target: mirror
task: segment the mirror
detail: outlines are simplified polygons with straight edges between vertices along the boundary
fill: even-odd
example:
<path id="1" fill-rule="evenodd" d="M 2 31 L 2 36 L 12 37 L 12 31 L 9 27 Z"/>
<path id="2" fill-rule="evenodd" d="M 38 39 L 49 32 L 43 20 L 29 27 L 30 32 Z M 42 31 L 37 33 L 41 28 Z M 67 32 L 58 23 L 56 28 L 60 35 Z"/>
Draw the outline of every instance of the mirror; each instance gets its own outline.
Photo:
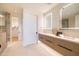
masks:
<path id="1" fill-rule="evenodd" d="M 49 13 L 45 15 L 45 25 L 46 29 L 52 29 L 52 13 Z"/>
<path id="2" fill-rule="evenodd" d="M 5 26 L 5 17 L 4 16 L 0 14 L 0 26 Z"/>
<path id="3" fill-rule="evenodd" d="M 62 28 L 79 28 L 79 4 L 77 3 L 73 3 L 75 4 L 70 4 L 66 6 L 63 7 L 62 12 L 62 22 L 61 20 L 62 24 Z"/>

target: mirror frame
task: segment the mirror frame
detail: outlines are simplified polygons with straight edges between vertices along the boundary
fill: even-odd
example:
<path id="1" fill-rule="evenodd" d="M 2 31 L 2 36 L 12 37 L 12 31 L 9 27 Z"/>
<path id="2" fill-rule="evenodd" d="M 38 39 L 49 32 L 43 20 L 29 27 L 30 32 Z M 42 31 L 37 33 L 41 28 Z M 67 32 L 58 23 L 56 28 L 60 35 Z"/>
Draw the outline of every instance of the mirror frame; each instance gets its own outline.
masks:
<path id="1" fill-rule="evenodd" d="M 62 18 L 63 14 L 62 16 L 63 9 L 70 6 L 71 5 L 75 3 L 70 3 L 64 6 L 60 9 L 60 29 L 79 29 L 79 28 L 73 28 L 75 27 L 71 28 L 62 28 Z"/>

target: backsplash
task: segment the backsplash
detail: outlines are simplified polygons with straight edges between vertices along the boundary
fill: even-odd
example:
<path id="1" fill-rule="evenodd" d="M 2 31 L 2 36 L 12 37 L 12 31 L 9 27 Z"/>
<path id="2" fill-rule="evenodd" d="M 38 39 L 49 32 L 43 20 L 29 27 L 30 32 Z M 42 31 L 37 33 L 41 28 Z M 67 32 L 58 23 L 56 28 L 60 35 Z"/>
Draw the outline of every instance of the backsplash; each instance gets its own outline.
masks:
<path id="1" fill-rule="evenodd" d="M 40 29 L 39 33 L 40 32 L 51 33 L 52 33 L 52 30 L 50 29 Z"/>

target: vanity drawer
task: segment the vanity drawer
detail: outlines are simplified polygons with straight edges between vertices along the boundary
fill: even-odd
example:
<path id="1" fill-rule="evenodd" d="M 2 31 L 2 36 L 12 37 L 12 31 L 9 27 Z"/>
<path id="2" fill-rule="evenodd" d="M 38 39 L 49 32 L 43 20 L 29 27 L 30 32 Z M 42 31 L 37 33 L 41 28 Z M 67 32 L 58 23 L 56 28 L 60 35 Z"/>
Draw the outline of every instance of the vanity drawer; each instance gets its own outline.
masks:
<path id="1" fill-rule="evenodd" d="M 51 48 L 53 48 L 54 45 L 52 41 L 45 39 L 40 39 L 40 41 L 44 43 Z"/>
<path id="2" fill-rule="evenodd" d="M 45 35 L 39 34 L 39 41 L 41 39 L 46 40 L 51 43 L 55 41 L 54 40 L 51 36 L 47 36 Z"/>
<path id="3" fill-rule="evenodd" d="M 66 48 L 68 49 L 66 50 L 72 50 L 72 52 L 77 53 L 75 54 L 79 55 L 79 44 L 72 42 L 64 40 L 61 40 L 61 38 L 58 42 L 58 44 Z"/>
<path id="4" fill-rule="evenodd" d="M 53 48 L 54 44 L 53 38 L 49 36 L 43 35 L 40 34 L 39 37 L 40 42 L 41 41 L 50 47 Z"/>
<path id="5" fill-rule="evenodd" d="M 77 55 L 75 56 L 79 55 L 79 45 L 72 42 L 71 42 L 64 40 L 56 38 L 52 38 L 54 39 L 54 45 L 55 45 L 53 49 L 54 49 L 60 53 L 64 55 Z"/>
<path id="6" fill-rule="evenodd" d="M 42 39 L 49 39 L 48 36 L 40 34 L 39 33 L 39 38 Z"/>
<path id="7" fill-rule="evenodd" d="M 57 44 L 56 47 L 54 47 L 55 50 L 65 56 L 78 56 L 78 54 L 74 52 L 70 49 L 59 44 Z"/>

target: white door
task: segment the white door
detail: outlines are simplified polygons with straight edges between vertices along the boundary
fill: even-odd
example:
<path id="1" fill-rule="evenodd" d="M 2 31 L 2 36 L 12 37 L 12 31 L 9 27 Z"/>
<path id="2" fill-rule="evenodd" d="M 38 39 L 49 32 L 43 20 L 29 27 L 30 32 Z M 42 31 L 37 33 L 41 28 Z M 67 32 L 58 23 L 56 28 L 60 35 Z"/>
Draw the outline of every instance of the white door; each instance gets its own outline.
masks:
<path id="1" fill-rule="evenodd" d="M 32 44 L 37 43 L 38 40 L 36 32 L 37 32 L 37 21 L 36 16 L 35 16 L 30 13 L 24 13 L 23 16 L 24 14 L 23 19 L 23 46 L 26 46 Z"/>

